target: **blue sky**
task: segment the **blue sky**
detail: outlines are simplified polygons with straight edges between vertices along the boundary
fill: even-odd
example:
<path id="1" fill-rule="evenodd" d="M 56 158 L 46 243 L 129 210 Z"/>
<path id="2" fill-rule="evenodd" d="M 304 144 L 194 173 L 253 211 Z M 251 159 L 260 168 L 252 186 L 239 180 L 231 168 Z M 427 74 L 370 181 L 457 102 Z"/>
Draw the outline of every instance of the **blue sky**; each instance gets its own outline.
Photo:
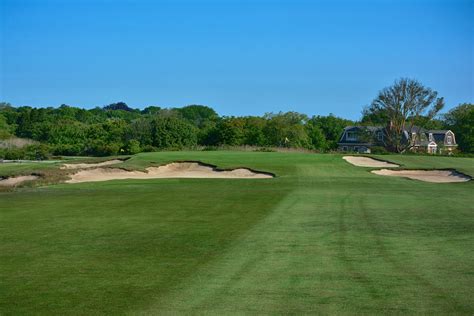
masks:
<path id="1" fill-rule="evenodd" d="M 331 113 L 351 119 L 359 118 L 362 107 L 370 103 L 378 91 L 400 77 L 416 78 L 446 98 L 447 109 L 463 102 L 474 102 L 474 1 L 466 0 L 434 1 L 263 1 L 120 1 L 88 1 L 84 0 L 40 1 L 0 0 L 0 100 L 16 105 L 57 106 L 63 103 L 88 108 L 121 101 L 138 108 L 148 106 L 179 107 L 189 104 L 204 104 L 212 107 L 223 115 L 260 115 L 266 112 L 297 111 L 310 115 Z"/>

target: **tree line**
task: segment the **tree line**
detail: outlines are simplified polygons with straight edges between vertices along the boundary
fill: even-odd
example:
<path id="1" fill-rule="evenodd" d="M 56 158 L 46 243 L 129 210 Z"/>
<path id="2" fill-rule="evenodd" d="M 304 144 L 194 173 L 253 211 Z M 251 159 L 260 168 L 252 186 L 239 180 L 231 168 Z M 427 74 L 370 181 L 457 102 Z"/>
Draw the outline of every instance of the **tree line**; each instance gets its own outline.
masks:
<path id="1" fill-rule="evenodd" d="M 295 112 L 268 113 L 263 116 L 251 116 L 237 117 L 219 116 L 213 108 L 201 105 L 191 105 L 180 108 L 163 108 L 151 106 L 141 110 L 132 108 L 123 102 L 119 102 L 102 107 L 86 109 L 65 105 L 55 108 L 35 108 L 27 106 L 14 107 L 6 103 L 0 104 L 0 138 L 4 139 L 12 136 L 30 139 L 38 142 L 35 146 L 42 151 L 54 155 L 80 155 L 103 156 L 122 154 L 133 154 L 146 151 L 190 149 L 200 146 L 212 147 L 223 146 L 244 146 L 301 148 L 327 151 L 336 149 L 338 139 L 344 127 L 355 122 L 332 115 L 311 117 Z"/>
<path id="2" fill-rule="evenodd" d="M 121 154 L 133 154 L 149 151 L 191 149 L 204 146 L 210 148 L 221 146 L 248 146 L 301 148 L 324 152 L 336 150 L 338 141 L 345 127 L 349 125 L 371 125 L 386 126 L 390 123 L 393 140 L 387 147 L 393 151 L 400 151 L 400 129 L 414 124 L 432 129 L 450 129 L 454 132 L 461 151 L 474 154 L 474 104 L 462 104 L 443 115 L 437 115 L 444 104 L 442 98 L 438 98 L 436 93 L 415 81 L 402 79 L 390 87 L 382 90 L 370 106 L 364 109 L 361 120 L 356 122 L 333 115 L 323 116 L 311 116 L 295 112 L 268 113 L 262 116 L 220 116 L 213 108 L 202 105 L 191 105 L 180 108 L 163 108 L 156 106 L 150 106 L 141 110 L 132 108 L 123 102 L 113 103 L 106 106 L 87 109 L 65 105 L 57 107 L 37 108 L 26 106 L 15 107 L 7 103 L 0 103 L 0 140 L 15 137 L 33 140 L 37 143 L 20 148 L 12 146 L 0 148 L 0 159 L 42 159 L 50 155 L 78 155 L 105 156 Z"/>

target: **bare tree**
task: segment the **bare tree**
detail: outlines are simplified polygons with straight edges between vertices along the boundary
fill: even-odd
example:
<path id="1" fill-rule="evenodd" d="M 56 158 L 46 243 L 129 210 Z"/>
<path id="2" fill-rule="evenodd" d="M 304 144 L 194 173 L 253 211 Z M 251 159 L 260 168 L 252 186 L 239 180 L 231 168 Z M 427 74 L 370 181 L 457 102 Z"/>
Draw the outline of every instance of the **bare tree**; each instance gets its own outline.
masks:
<path id="1" fill-rule="evenodd" d="M 383 113 L 388 120 L 385 130 L 384 142 L 388 150 L 400 153 L 409 149 L 415 145 L 411 136 L 414 129 L 414 122 L 422 116 L 431 120 L 444 106 L 444 98 L 437 98 L 438 93 L 429 88 L 424 87 L 421 83 L 413 79 L 401 78 L 391 86 L 383 89 L 372 103 L 369 110 L 375 113 Z M 420 131 L 414 131 L 418 134 Z"/>

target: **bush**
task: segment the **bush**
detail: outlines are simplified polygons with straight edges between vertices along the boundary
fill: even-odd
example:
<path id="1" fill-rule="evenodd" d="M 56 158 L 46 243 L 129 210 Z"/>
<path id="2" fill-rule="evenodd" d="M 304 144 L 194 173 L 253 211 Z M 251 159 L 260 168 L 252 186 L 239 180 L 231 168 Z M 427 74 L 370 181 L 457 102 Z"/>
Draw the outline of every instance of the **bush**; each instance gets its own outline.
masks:
<path id="1" fill-rule="evenodd" d="M 136 154 L 141 152 L 140 142 L 136 140 L 130 140 L 127 145 L 126 148 L 126 152 L 129 154 Z"/>
<path id="2" fill-rule="evenodd" d="M 48 146 L 44 144 L 37 145 L 31 145 L 21 148 L 15 148 L 17 147 L 0 149 L 0 159 L 11 160 L 43 160 L 48 159 L 51 155 L 50 150 Z"/>
<path id="3" fill-rule="evenodd" d="M 48 146 L 44 144 L 39 144 L 37 145 L 32 145 L 25 147 L 25 152 L 24 159 L 33 160 L 47 160 L 51 155 L 49 146 Z"/>
<path id="4" fill-rule="evenodd" d="M 158 148 L 155 147 L 151 145 L 145 145 L 144 147 L 143 145 L 142 152 L 154 152 L 158 151 Z"/>
<path id="5" fill-rule="evenodd" d="M 276 150 L 268 147 L 264 147 L 256 149 L 255 148 L 254 152 L 276 152 Z"/>
<path id="6" fill-rule="evenodd" d="M 206 146 L 201 150 L 204 151 L 215 151 L 219 150 L 219 147 L 217 146 Z"/>
<path id="7" fill-rule="evenodd" d="M 374 154 L 389 154 L 389 152 L 385 147 L 379 146 L 374 146 L 369 149 L 371 149 L 371 153 Z"/>

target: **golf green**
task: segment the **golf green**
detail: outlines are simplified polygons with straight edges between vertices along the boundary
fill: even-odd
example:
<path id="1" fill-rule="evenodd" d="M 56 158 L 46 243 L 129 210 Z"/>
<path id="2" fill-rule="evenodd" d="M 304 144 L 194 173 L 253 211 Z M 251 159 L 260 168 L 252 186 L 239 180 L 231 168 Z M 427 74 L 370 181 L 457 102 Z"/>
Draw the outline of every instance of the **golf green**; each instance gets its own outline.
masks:
<path id="1" fill-rule="evenodd" d="M 276 174 L 274 179 L 172 179 L 126 180 L 20 188 L 10 192 L 0 192 L 0 314 L 191 314 L 300 314 L 309 313 L 332 314 L 474 314 L 474 182 L 440 184 L 371 174 L 371 168 L 356 167 L 343 160 L 341 155 L 319 154 L 209 151 L 205 152 L 168 152 L 139 154 L 117 166 L 134 169 L 175 161 L 190 160 L 213 164 L 221 168 L 245 167 Z M 399 164 L 404 168 L 453 168 L 474 177 L 474 159 L 422 156 L 378 156 Z M 14 172 L 15 166 L 0 168 L 0 175 Z M 34 163 L 17 167 L 23 172 L 35 168 Z M 46 164 L 40 171 L 59 167 L 55 164 Z"/>

